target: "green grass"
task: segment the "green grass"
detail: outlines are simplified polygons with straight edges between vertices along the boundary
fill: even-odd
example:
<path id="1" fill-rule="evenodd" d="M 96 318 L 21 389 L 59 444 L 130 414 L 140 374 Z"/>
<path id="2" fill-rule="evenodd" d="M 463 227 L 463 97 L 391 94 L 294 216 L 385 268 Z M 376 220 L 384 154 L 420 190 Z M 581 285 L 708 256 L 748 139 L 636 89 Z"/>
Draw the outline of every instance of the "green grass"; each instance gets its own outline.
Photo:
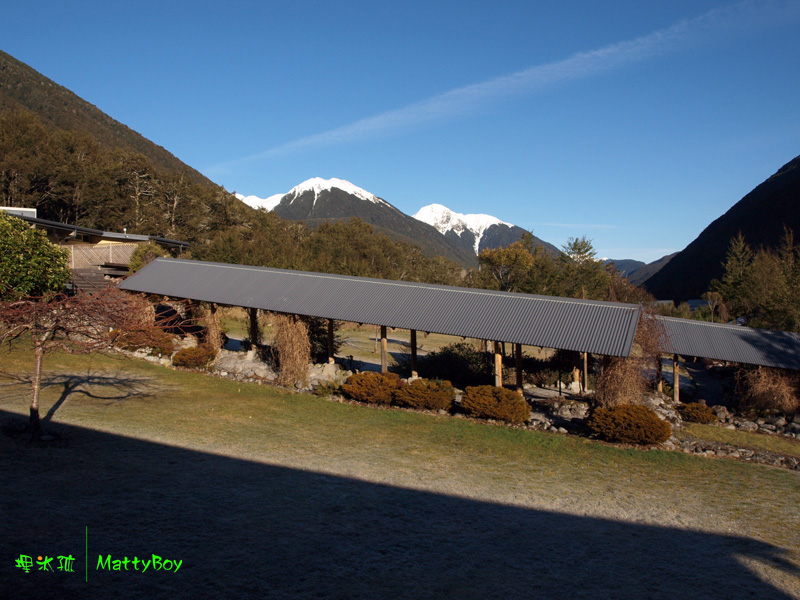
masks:
<path id="1" fill-rule="evenodd" d="M 800 441 L 777 435 L 760 434 L 728 429 L 716 426 L 693 423 L 687 423 L 685 429 L 676 432 L 677 437 L 694 438 L 727 444 L 741 448 L 770 451 L 776 453 L 800 458 Z"/>
<path id="2" fill-rule="evenodd" d="M 483 424 L 465 419 L 341 403 L 266 386 L 242 384 L 197 373 L 177 371 L 121 357 L 48 355 L 40 414 L 55 410 L 45 424 L 58 438 L 49 446 L 43 442 L 28 450 L 9 431 L 24 421 L 29 400 L 30 357 L 26 353 L 2 351 L 0 382 L 0 407 L 9 423 L 2 439 L 6 472 L 27 474 L 5 490 L 9 498 L 46 497 L 44 504 L 66 518 L 80 507 L 105 513 L 121 501 L 120 490 L 132 495 L 134 521 L 148 510 L 134 487 L 149 489 L 149 465 L 180 465 L 175 482 L 199 480 L 207 489 L 208 502 L 225 502 L 213 495 L 231 466 L 220 467 L 208 482 L 200 469 L 210 461 L 241 459 L 249 465 L 269 465 L 296 473 L 326 474 L 324 500 L 302 497 L 277 483 L 251 490 L 241 478 L 225 484 L 231 492 L 245 485 L 242 502 L 260 514 L 265 505 L 257 503 L 268 488 L 275 494 L 271 510 L 280 511 L 282 493 L 298 506 L 314 501 L 314 511 L 328 510 L 346 480 L 387 487 L 359 489 L 371 502 L 392 504 L 402 489 L 435 494 L 436 498 L 462 498 L 481 503 L 475 506 L 506 506 L 540 512 L 522 514 L 558 514 L 591 519 L 593 524 L 621 523 L 661 525 L 680 539 L 682 530 L 697 530 L 725 536 L 734 535 L 783 548 L 793 570 L 800 564 L 800 474 L 728 460 L 705 459 L 674 452 L 625 449 L 580 438 Z M 147 516 L 144 531 L 173 531 L 168 518 L 180 520 L 171 510 L 194 511 L 191 489 L 164 483 L 164 498 L 180 499 L 163 517 Z M 778 587 L 800 593 L 794 577 L 769 564 L 754 567 Z M 58 493 L 73 467 L 85 488 L 81 496 L 59 506 Z M 59 470 L 28 462 L 33 454 L 59 462 Z M 106 457 L 118 467 L 101 471 L 88 456 Z M 15 504 L 9 514 L 21 519 L 26 511 Z M 357 500 L 342 512 L 366 510 Z M 241 544 L 247 531 L 235 530 Z M 274 476 L 256 471 L 255 479 Z M 101 431 L 115 437 L 95 439 Z M 178 450 L 192 453 L 189 461 Z M 304 532 L 304 523 L 293 524 Z"/>

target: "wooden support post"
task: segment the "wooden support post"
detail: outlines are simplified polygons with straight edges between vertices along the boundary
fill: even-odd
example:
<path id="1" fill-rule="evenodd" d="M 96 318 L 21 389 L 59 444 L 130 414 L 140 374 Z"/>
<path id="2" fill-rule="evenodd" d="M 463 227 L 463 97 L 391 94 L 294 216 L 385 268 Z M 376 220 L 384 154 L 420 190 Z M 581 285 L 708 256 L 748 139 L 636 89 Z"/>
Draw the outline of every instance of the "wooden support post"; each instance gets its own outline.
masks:
<path id="1" fill-rule="evenodd" d="M 213 303 L 209 303 L 208 307 L 209 311 L 206 322 L 206 342 L 216 349 L 220 348 L 222 345 L 222 335 L 219 326 L 217 314 L 217 306 Z"/>
<path id="2" fill-rule="evenodd" d="M 387 326 L 380 326 L 381 348 L 381 373 L 388 373 L 388 353 Z"/>
<path id="3" fill-rule="evenodd" d="M 656 385 L 658 393 L 663 393 L 663 383 L 662 358 L 660 355 L 657 357 L 656 374 Z"/>
<path id="4" fill-rule="evenodd" d="M 495 341 L 493 344 L 494 348 L 494 383 L 495 387 L 502 387 L 503 384 L 502 379 L 502 355 L 500 351 L 501 347 L 500 343 Z"/>
<path id="5" fill-rule="evenodd" d="M 522 364 L 522 348 L 521 344 L 517 343 L 514 346 L 515 359 L 516 381 L 516 390 L 519 395 L 523 395 L 523 387 Z"/>
<path id="6" fill-rule="evenodd" d="M 418 377 L 417 364 L 417 334 L 416 330 L 411 329 L 410 332 L 411 360 L 411 377 Z"/>
<path id="7" fill-rule="evenodd" d="M 261 333 L 258 321 L 258 309 L 254 308 L 248 308 L 249 324 L 249 339 L 254 349 L 261 341 Z"/>
<path id="8" fill-rule="evenodd" d="M 334 356 L 335 352 L 334 347 L 334 319 L 328 319 L 327 338 L 327 357 L 330 364 L 334 363 Z"/>
<path id="9" fill-rule="evenodd" d="M 680 394 L 679 390 L 680 386 L 679 361 L 679 357 L 676 353 L 673 357 L 673 401 L 676 403 L 680 402 Z"/>
<path id="10" fill-rule="evenodd" d="M 583 391 L 584 393 L 588 392 L 589 388 L 588 373 L 588 352 L 583 352 Z"/>

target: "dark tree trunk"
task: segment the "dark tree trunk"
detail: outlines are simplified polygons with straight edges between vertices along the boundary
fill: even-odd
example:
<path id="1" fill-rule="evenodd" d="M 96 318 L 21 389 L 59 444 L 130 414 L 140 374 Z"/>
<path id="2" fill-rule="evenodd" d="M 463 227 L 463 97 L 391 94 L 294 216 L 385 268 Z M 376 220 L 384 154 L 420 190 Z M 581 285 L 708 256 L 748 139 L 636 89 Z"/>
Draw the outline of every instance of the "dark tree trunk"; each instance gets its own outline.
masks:
<path id="1" fill-rule="evenodd" d="M 34 338 L 34 352 L 35 360 L 34 371 L 32 381 L 32 400 L 30 408 L 30 416 L 28 432 L 31 436 L 36 437 L 41 434 L 41 427 L 39 415 L 39 400 L 41 385 L 41 381 L 42 367 L 44 355 L 44 341 Z"/>

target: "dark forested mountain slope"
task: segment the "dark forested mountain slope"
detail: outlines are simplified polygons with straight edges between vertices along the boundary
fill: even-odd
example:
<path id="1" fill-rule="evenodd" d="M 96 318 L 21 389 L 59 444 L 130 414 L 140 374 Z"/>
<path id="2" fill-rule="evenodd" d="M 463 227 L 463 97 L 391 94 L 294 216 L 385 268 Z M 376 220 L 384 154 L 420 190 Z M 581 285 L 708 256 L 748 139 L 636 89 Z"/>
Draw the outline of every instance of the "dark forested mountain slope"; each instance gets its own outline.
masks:
<path id="1" fill-rule="evenodd" d="M 162 147 L 157 145 L 133 130 L 112 118 L 93 105 L 79 97 L 71 91 L 49 79 L 32 68 L 0 50 L 0 111 L 22 108 L 34 114 L 45 124 L 60 129 L 85 133 L 107 148 L 129 149 L 144 155 L 152 165 L 161 170 L 186 172 L 194 182 L 211 183 L 205 176 L 188 166 Z"/>
<path id="2" fill-rule="evenodd" d="M 708 290 L 710 281 L 721 276 L 730 240 L 740 232 L 751 247 L 756 248 L 761 247 L 774 249 L 779 246 L 784 235 L 784 229 L 789 227 L 796 235 L 800 233 L 800 155 L 782 167 L 773 175 L 749 193 L 724 214 L 713 222 L 692 242 L 682 251 L 677 254 L 659 271 L 645 282 L 645 287 L 658 298 L 680 301 L 699 297 Z"/>

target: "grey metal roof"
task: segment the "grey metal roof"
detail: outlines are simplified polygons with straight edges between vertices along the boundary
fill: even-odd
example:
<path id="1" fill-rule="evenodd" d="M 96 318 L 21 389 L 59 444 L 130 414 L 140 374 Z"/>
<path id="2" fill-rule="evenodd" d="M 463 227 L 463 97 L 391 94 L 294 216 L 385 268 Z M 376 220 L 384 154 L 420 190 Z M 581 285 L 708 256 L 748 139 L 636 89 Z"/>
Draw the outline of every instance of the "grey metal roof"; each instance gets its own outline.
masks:
<path id="1" fill-rule="evenodd" d="M 667 353 L 728 361 L 737 363 L 758 365 L 789 369 L 800 370 L 800 335 L 788 332 L 757 329 L 734 325 L 718 324 L 679 318 L 657 317 L 662 322 L 665 337 L 662 341 L 662 349 Z"/>
<path id="2" fill-rule="evenodd" d="M 168 247 L 188 248 L 190 246 L 189 242 L 165 238 L 159 236 L 132 234 L 103 231 L 95 229 L 74 225 L 57 222 L 19 214 L 9 213 L 25 221 L 38 226 L 59 231 L 80 233 L 85 235 L 123 241 L 127 240 L 134 241 L 153 241 Z"/>
<path id="3" fill-rule="evenodd" d="M 630 353 L 640 313 L 639 305 L 552 297 L 376 279 L 177 259 L 159 258 L 123 282 L 120 287 L 127 290 L 265 310 L 474 338 L 626 357 Z"/>

